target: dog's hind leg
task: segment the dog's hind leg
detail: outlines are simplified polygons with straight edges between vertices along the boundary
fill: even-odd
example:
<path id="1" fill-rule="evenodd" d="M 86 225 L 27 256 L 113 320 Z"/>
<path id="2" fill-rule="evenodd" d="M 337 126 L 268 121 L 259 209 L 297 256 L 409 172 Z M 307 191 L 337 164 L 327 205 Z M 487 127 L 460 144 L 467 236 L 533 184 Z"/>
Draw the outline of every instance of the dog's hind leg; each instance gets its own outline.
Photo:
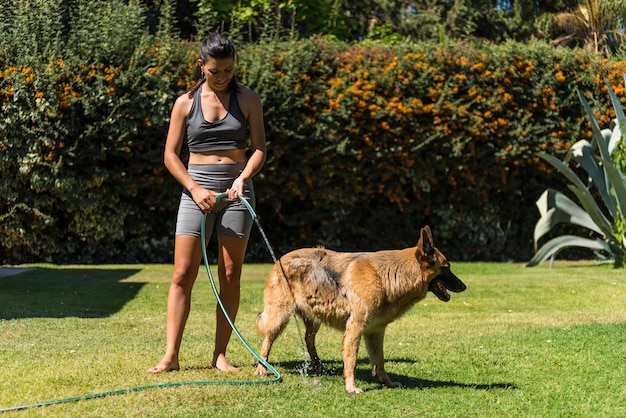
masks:
<path id="1" fill-rule="evenodd" d="M 311 368 L 315 374 L 325 374 L 327 371 L 324 365 L 320 359 L 317 352 L 315 342 L 316 334 L 320 328 L 321 322 L 311 318 L 303 319 L 306 328 L 305 339 L 306 346 L 311 360 Z"/>
<path id="2" fill-rule="evenodd" d="M 279 336 L 285 328 L 289 321 L 290 316 L 294 309 L 294 305 L 291 299 L 285 298 L 280 284 L 275 280 L 275 276 L 270 275 L 264 294 L 264 310 L 257 316 L 256 323 L 256 329 L 259 335 L 264 337 L 260 353 L 260 356 L 266 361 L 268 360 L 271 348 L 273 343 Z M 262 376 L 267 374 L 267 369 L 260 361 L 254 375 Z"/>
<path id="3" fill-rule="evenodd" d="M 278 313 L 278 315 L 270 316 L 267 311 L 262 311 L 257 317 L 256 324 L 257 332 L 264 337 L 261 349 L 259 355 L 266 361 L 268 361 L 270 351 L 274 341 L 277 339 L 284 329 L 289 321 L 289 311 L 286 315 Z M 254 375 L 263 376 L 267 375 L 267 368 L 259 361 Z"/>
<path id="4" fill-rule="evenodd" d="M 367 348 L 369 358 L 372 365 L 372 375 L 378 378 L 381 383 L 386 386 L 391 388 L 402 387 L 402 384 L 398 382 L 392 382 L 385 370 L 384 365 L 384 353 L 383 346 L 385 329 L 364 336 L 366 348 Z"/>

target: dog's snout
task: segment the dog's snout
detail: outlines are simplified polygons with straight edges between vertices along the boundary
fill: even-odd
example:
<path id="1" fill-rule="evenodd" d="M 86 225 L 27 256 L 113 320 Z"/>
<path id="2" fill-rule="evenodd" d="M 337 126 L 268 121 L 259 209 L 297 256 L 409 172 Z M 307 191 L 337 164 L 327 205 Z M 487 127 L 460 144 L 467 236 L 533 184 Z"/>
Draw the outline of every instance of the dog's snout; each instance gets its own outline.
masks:
<path id="1" fill-rule="evenodd" d="M 467 289 L 465 284 L 455 275 L 450 271 L 448 272 L 443 280 L 444 284 L 448 290 L 455 292 L 461 292 Z"/>

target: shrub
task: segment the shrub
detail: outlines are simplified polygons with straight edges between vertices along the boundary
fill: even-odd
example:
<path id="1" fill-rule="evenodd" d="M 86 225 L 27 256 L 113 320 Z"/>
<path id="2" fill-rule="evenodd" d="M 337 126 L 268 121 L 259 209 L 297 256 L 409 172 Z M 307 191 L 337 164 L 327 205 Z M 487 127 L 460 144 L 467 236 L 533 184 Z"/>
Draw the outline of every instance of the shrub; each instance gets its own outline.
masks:
<path id="1" fill-rule="evenodd" d="M 189 50 L 177 48 L 166 39 L 161 43 L 154 41 L 142 28 L 141 8 L 134 2 L 81 2 L 77 9 L 69 10 L 63 1 L 30 1 L 16 6 L 14 18 L 19 22 L 30 22 L 23 16 L 30 13 L 34 22 L 49 20 L 49 27 L 65 26 L 74 30 L 57 40 L 42 44 L 40 38 L 29 39 L 27 55 L 3 55 L 0 59 L 0 102 L 4 119 L 0 127 L 0 157 L 3 173 L 0 180 L 3 194 L 0 204 L 0 246 L 6 254 L 0 254 L 1 261 L 21 262 L 35 260 L 74 262 L 130 261 L 153 256 L 163 238 L 168 239 L 169 232 L 159 218 L 163 212 L 171 210 L 170 194 L 172 181 L 163 168 L 161 156 L 167 117 L 175 93 L 187 87 L 179 81 L 190 78 L 189 69 L 180 62 L 188 62 Z M 5 48 L 19 33 L 30 29 L 30 23 L 25 23 L 1 39 Z M 155 243 L 146 238 L 148 230 Z M 88 28 L 99 29 L 93 34 Z"/>
<path id="2" fill-rule="evenodd" d="M 243 52 L 242 79 L 262 93 L 266 109 L 270 156 L 258 185 L 262 192 L 261 211 L 286 247 L 321 244 L 346 249 L 373 249 L 413 245 L 418 227 L 428 222 L 456 259 L 514 259 L 530 255 L 533 240 L 522 228 L 536 221 L 523 201 L 534 201 L 548 180 L 559 186 L 561 182 L 536 155 L 537 150 L 566 151 L 570 138 L 581 135 L 580 113 L 569 88 L 592 85 L 595 79 L 578 69 L 599 67 L 587 56 L 555 51 L 545 44 L 492 46 L 457 43 L 446 44 L 340 45 L 320 38 L 272 48 L 253 47 Z M 552 120 L 564 120 L 555 132 Z"/>
<path id="3" fill-rule="evenodd" d="M 269 237 L 279 253 L 299 247 L 323 245 L 342 250 L 371 250 L 415 245 L 418 228 L 430 223 L 438 244 L 454 260 L 528 260 L 533 252 L 531 228 L 537 220 L 532 205 L 547 185 L 557 191 L 566 183 L 537 153 L 559 154 L 568 151 L 572 138 L 592 138 L 574 90 L 596 91 L 604 75 L 610 80 L 624 73 L 623 64 L 605 61 L 574 51 L 556 51 L 543 43 L 502 45 L 455 43 L 382 44 L 374 41 L 352 45 L 321 38 L 263 42 L 241 46 L 237 77 L 263 97 L 269 154 L 266 166 L 255 180 L 259 212 Z M 68 47 L 58 49 L 54 43 L 36 46 L 31 57 L 0 55 L 0 101 L 5 123 L 0 126 L 0 220 L 0 261 L 5 262 L 48 261 L 59 262 L 161 262 L 171 260 L 173 224 L 180 187 L 163 167 L 162 150 L 172 103 L 191 84 L 198 43 L 176 43 L 164 27 L 154 36 L 129 29 L 127 42 L 110 39 L 116 53 L 94 61 Z M 267 259 L 263 242 L 253 235 L 248 259 Z M 613 118 L 604 102 L 593 103 L 603 124 Z M 113 11 L 136 17 L 135 2 L 120 4 Z M 55 19 L 79 19 L 66 8 L 47 18 L 54 27 Z M 110 37 L 123 37 L 125 32 L 111 30 Z"/>
<path id="4" fill-rule="evenodd" d="M 554 259 L 562 249 L 573 247 L 581 247 L 594 250 L 600 258 L 612 257 L 612 261 L 617 268 L 623 265 L 626 254 L 626 235 L 624 230 L 626 211 L 626 179 L 618 164 L 623 164 L 623 160 L 618 153 L 623 150 L 624 136 L 626 132 L 626 117 L 620 103 L 607 81 L 607 87 L 617 116 L 612 123 L 612 129 L 601 130 L 597 121 L 587 101 L 579 91 L 580 99 L 589 117 L 594 135 L 591 141 L 581 140 L 573 144 L 563 162 L 556 158 L 546 154 L 541 155 L 571 182 L 568 188 L 581 204 L 581 207 L 561 192 L 547 189 L 536 203 L 542 216 L 535 226 L 534 237 L 536 253 L 527 265 L 534 266 L 549 258 Z M 538 242 L 556 226 L 561 223 L 579 226 L 592 233 L 590 237 L 575 235 L 561 235 L 546 242 L 537 250 Z M 572 161 L 583 168 L 586 176 L 582 180 L 570 167 Z"/>

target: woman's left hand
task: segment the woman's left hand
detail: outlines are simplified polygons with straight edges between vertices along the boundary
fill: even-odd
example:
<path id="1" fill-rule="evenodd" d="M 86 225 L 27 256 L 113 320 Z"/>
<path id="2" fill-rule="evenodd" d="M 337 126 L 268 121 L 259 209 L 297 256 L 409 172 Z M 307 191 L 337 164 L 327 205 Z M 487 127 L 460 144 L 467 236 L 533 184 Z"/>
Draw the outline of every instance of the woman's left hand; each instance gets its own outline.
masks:
<path id="1" fill-rule="evenodd" d="M 231 187 L 232 188 L 227 189 L 226 193 L 229 199 L 233 199 L 234 200 L 239 198 L 239 196 L 243 196 L 245 191 L 245 182 L 241 178 L 237 178 L 233 183 Z"/>

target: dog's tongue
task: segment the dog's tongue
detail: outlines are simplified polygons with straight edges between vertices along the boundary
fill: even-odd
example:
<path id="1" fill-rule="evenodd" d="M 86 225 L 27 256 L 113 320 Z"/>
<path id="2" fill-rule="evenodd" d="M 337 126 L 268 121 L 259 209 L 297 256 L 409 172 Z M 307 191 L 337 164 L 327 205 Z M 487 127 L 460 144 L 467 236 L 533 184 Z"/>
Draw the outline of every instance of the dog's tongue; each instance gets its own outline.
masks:
<path id="1" fill-rule="evenodd" d="M 441 280 L 436 280 L 433 282 L 431 282 L 431 286 L 429 286 L 430 290 L 442 301 L 447 302 L 450 300 L 450 296 L 445 286 Z"/>

